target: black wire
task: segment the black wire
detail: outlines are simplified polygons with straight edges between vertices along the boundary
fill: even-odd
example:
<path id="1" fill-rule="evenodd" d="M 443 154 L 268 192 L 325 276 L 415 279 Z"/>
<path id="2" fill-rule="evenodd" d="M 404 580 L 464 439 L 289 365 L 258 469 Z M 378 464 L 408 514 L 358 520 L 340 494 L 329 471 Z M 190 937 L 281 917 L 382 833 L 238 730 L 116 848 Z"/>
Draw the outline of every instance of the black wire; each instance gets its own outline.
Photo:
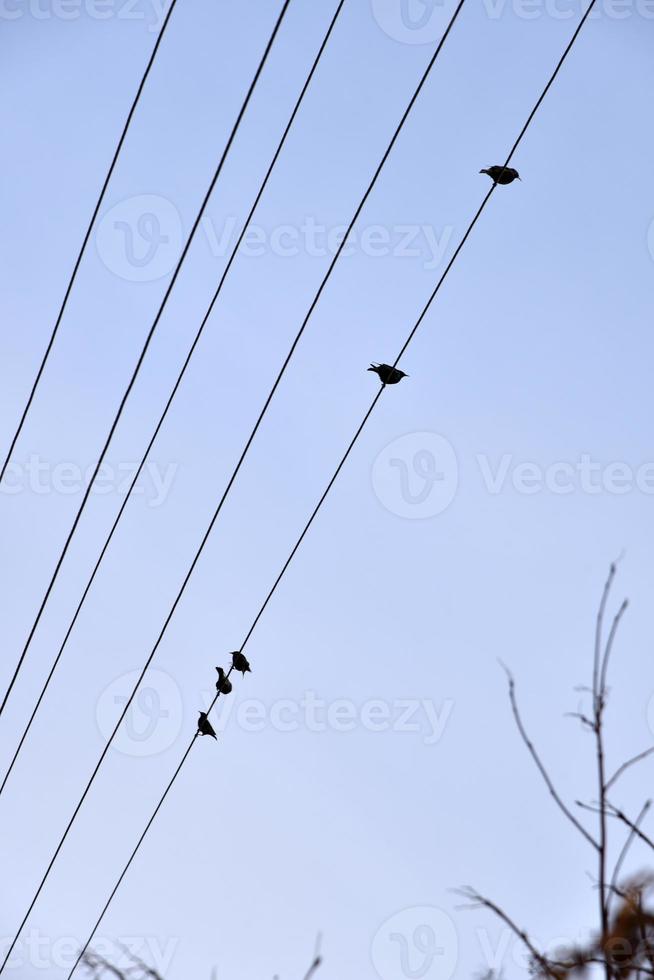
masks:
<path id="1" fill-rule="evenodd" d="M 127 863 L 110 894 L 108 899 L 92 931 L 80 952 L 68 975 L 70 979 L 81 961 L 92 939 L 95 932 L 106 912 L 140 847 L 174 783 L 191 751 L 199 732 L 196 732 L 167 786 L 137 843 Z"/>
<path id="2" fill-rule="evenodd" d="M 229 138 L 217 169 L 180 259 L 165 297 L 142 353 L 134 375 L 121 405 L 121 411 L 133 383 L 167 298 L 171 290 L 195 231 L 200 221 L 201 217 L 235 136 L 239 125 L 258 79 L 261 73 L 291 0 L 285 0 L 256 72 Z M 32 910 L 59 853 L 105 757 L 112 743 L 117 727 L 106 746 L 78 803 L 50 862 L 18 930 L 0 967 L 0 975 L 4 970 L 23 927 Z M 99 469 L 98 465 L 85 496 L 84 503 L 88 497 L 93 480 Z M 68 539 L 67 547 L 81 513 L 81 509 Z M 131 698 L 121 716 L 121 721 L 130 705 Z M 59 564 L 64 559 L 62 554 Z M 118 415 L 112 430 L 117 423 Z M 108 445 L 107 441 L 105 452 Z"/>
<path id="3" fill-rule="evenodd" d="M 204 536 L 186 577 L 183 582 L 173 606 L 127 704 L 123 715 L 119 718 L 114 734 L 117 730 L 158 647 L 180 600 L 225 502 L 238 475 L 265 415 L 326 285 L 345 246 L 347 239 L 374 187 L 386 161 L 431 70 L 440 51 L 466 0 L 459 0 L 456 10 L 407 107 L 352 219 L 315 296 L 269 393 L 215 511 L 207 531 Z M 126 497 L 82 598 L 83 602 L 126 504 Z M 0 793 L 5 785 L 31 723 L 31 718 L 0 789 Z M 227 274 L 228 266 L 201 326 L 202 330 Z M 81 608 L 80 603 L 64 640 L 65 645 Z M 47 687 L 63 649 L 62 645 L 46 683 Z M 147 455 L 169 406 L 168 404 L 146 453 Z M 183 369 L 183 374 L 197 342 L 197 336 Z M 169 405 L 181 380 L 181 374 L 169 400 Z M 32 716 L 33 719 L 44 692 L 44 688 Z M 247 221 L 242 236 L 247 229 Z M 235 251 L 230 261 L 235 257 Z"/>
<path id="4" fill-rule="evenodd" d="M 330 275 L 343 248 L 351 230 L 374 186 L 385 163 L 442 47 L 466 0 L 460 0 L 436 50 L 429 63 L 378 167 L 339 247 L 304 320 L 269 394 L 231 477 L 198 548 L 157 639 L 127 700 L 112 732 L 57 846 L 27 911 L 14 937 L 0 969 L 1 974 L 14 948 L 20 934 L 35 904 L 100 768 L 127 713 L 142 681 L 153 659 L 204 549 L 216 521 L 270 403 Z"/>
<path id="5" fill-rule="evenodd" d="M 171 0 L 170 6 L 152 51 L 127 117 L 85 234 L 56 319 L 55 324 L 35 379 L 19 422 L 0 472 L 0 483 L 1 483 L 23 427 L 50 354 L 62 319 L 97 216 L 101 207 L 134 114 L 177 0 Z"/>
<path id="6" fill-rule="evenodd" d="M 220 174 L 250 100 L 291 0 L 285 0 L 273 31 L 233 127 L 231 133 L 183 249 L 154 321 L 147 336 L 136 365 L 111 426 L 100 456 L 86 490 L 74 521 L 56 565 L 55 569 L 29 633 L 11 681 L 0 706 L 0 716 L 3 711 L 15 683 L 71 542 L 87 503 L 97 476 L 100 470 L 129 396 L 135 383 L 148 349 L 200 222 Z"/>
<path id="7" fill-rule="evenodd" d="M 365 414 L 328 484 L 289 555 L 272 587 L 261 606 L 240 648 L 244 649 L 262 615 L 334 484 L 386 388 L 382 384 Z M 67 978 L 70 979 L 81 960 L 138 851 L 149 829 L 161 808 L 190 753 L 200 733 L 196 732 L 191 741 L 128 860 L 104 907 Z M 555 70 L 514 145 L 505 165 L 507 166 L 524 135 L 537 110 L 551 86 L 597 0 L 592 0 L 557 65 Z M 460 252 L 462 244 L 466 241 L 483 208 L 490 197 L 490 192 L 486 196 L 462 240 L 456 254 Z M 408 346 L 425 314 L 426 308 L 411 331 L 395 363 Z M 207 710 L 207 716 L 211 712 L 221 694 L 218 690 Z M 233 666 L 227 674 L 228 678 L 234 670 Z M 429 301 L 428 306 L 432 303 L 435 291 Z M 439 281 L 439 285 L 443 282 L 444 275 Z"/>
<path id="8" fill-rule="evenodd" d="M 144 466 L 166 418 L 221 291 L 256 210 L 274 169 L 336 23 L 346 0 L 340 0 L 327 32 L 283 133 L 282 137 L 236 243 L 211 301 L 198 330 L 162 413 L 152 435 L 91 574 L 42 689 L 0 786 L 1 796 L 57 667 L 101 564 Z"/>
<path id="9" fill-rule="evenodd" d="M 514 143 L 504 165 L 504 169 L 509 165 L 528 128 L 555 80 L 578 36 L 595 5 L 596 0 L 591 1 L 572 36 L 547 84 L 529 115 L 527 120 Z M 397 365 L 415 335 L 450 269 L 464 245 L 496 188 L 498 184 L 494 182 L 471 222 L 466 232 L 450 260 L 423 310 L 394 362 L 393 367 Z"/>

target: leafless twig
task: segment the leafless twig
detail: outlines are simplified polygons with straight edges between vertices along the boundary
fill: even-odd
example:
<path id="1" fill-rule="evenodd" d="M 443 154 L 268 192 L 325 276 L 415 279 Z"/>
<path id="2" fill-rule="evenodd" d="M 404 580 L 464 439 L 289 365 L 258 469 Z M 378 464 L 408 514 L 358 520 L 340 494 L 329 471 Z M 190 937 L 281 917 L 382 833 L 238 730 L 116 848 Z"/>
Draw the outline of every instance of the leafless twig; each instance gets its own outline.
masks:
<path id="1" fill-rule="evenodd" d="M 518 937 L 530 954 L 535 963 L 539 965 L 543 973 L 555 980 L 559 980 L 558 975 L 544 954 L 538 950 L 525 930 L 521 929 L 509 915 L 498 905 L 490 899 L 480 894 L 470 886 L 466 886 L 454 891 L 468 900 L 468 904 L 460 907 L 473 909 L 483 907 L 493 912 Z"/>
<path id="2" fill-rule="evenodd" d="M 654 841 L 649 837 L 638 827 L 636 823 L 628 818 L 623 811 L 616 807 L 608 801 L 606 810 L 607 814 L 614 817 L 622 822 L 627 826 L 632 829 L 636 836 L 654 850 Z"/>
<path id="3" fill-rule="evenodd" d="M 514 718 L 520 734 L 546 784 L 551 795 L 560 809 L 575 827 L 595 849 L 599 851 L 599 844 L 574 815 L 563 801 L 555 788 L 551 779 L 524 727 L 518 706 L 515 691 L 515 681 L 508 667 L 500 661 L 501 665 L 507 674 L 509 689 L 509 695 Z"/>
<path id="4" fill-rule="evenodd" d="M 317 937 L 315 950 L 314 959 L 309 969 L 304 978 L 304 980 L 310 980 L 310 979 L 320 966 L 322 962 L 321 949 L 322 935 L 320 932 Z"/>
<path id="5" fill-rule="evenodd" d="M 640 812 L 633 826 L 629 828 L 629 833 L 622 848 L 615 865 L 610 884 L 609 891 L 607 898 L 607 912 L 610 911 L 611 896 L 617 891 L 617 884 L 620 872 L 629 849 L 638 833 L 639 826 L 650 808 L 652 801 L 647 800 Z"/>
<path id="6" fill-rule="evenodd" d="M 653 753 L 654 753 L 654 745 L 628 760 L 620 766 L 606 784 L 606 791 L 608 791 L 617 781 L 624 772 L 632 766 L 643 760 Z"/>
<path id="7" fill-rule="evenodd" d="M 616 572 L 616 564 L 614 561 L 610 567 L 609 574 L 605 584 L 596 619 L 593 671 L 593 698 L 595 702 L 599 695 L 599 681 L 603 624 L 605 610 L 611 588 Z"/>

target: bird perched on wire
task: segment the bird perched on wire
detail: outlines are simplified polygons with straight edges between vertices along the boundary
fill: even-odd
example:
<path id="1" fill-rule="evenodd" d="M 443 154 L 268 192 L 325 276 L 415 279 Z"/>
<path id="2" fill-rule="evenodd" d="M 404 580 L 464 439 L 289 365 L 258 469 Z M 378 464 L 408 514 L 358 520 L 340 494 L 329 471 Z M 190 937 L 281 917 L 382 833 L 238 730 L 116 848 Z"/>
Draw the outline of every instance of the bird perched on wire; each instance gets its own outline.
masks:
<path id="1" fill-rule="evenodd" d="M 216 667 L 219 676 L 216 685 L 216 689 L 220 694 L 227 695 L 231 693 L 233 688 L 231 682 L 225 673 L 222 667 Z"/>
<path id="2" fill-rule="evenodd" d="M 207 735 L 217 740 L 216 734 L 205 712 L 199 712 L 198 729 L 199 733 L 203 736 Z"/>
<path id="3" fill-rule="evenodd" d="M 487 174 L 495 183 L 503 185 L 508 185 L 517 179 L 522 180 L 517 170 L 513 168 L 500 166 L 495 165 L 489 168 L 483 169 L 479 173 Z"/>
<path id="4" fill-rule="evenodd" d="M 246 672 L 251 672 L 250 664 L 244 655 L 239 651 L 232 653 L 232 663 L 233 669 L 239 672 L 244 676 Z"/>
<path id="5" fill-rule="evenodd" d="M 399 369 L 383 363 L 377 364 L 373 362 L 367 370 L 376 373 L 380 379 L 383 385 L 391 385 L 399 383 L 405 377 L 409 376 Z"/>

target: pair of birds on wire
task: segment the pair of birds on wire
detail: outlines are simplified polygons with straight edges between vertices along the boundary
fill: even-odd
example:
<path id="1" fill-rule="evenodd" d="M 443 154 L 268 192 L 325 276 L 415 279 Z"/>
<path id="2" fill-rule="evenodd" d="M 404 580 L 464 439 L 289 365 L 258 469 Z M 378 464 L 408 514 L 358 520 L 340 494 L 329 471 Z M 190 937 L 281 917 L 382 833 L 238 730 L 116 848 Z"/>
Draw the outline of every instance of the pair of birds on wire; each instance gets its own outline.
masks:
<path id="1" fill-rule="evenodd" d="M 367 370 L 377 374 L 383 386 L 396 384 L 409 375 L 396 367 L 385 363 L 377 363 L 373 362 Z M 513 183 L 516 179 L 521 180 L 519 173 L 516 169 L 509 167 L 495 165 L 491 167 L 482 169 L 480 173 L 486 174 L 492 179 L 494 184 L 507 185 Z"/>
<path id="2" fill-rule="evenodd" d="M 219 697 L 220 693 L 225 696 L 232 693 L 233 687 L 228 675 L 235 670 L 245 676 L 245 674 L 252 671 L 248 660 L 239 650 L 231 654 L 232 660 L 232 665 L 227 674 L 222 667 L 216 667 L 218 674 L 218 679 L 216 683 L 216 688 Z M 202 736 L 209 736 L 217 740 L 217 736 L 215 731 L 209 720 L 207 712 L 199 712 L 198 733 Z"/>

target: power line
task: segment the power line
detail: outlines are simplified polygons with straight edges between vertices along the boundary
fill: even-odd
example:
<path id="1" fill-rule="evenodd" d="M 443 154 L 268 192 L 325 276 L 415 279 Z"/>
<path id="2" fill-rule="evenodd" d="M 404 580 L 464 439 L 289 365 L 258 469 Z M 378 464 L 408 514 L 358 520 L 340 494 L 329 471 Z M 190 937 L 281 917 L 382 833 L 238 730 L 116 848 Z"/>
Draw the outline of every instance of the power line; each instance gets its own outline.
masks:
<path id="1" fill-rule="evenodd" d="M 242 653 L 261 617 L 321 508 L 386 388 L 383 384 L 365 414 L 328 484 L 314 509 L 251 625 L 240 648 Z M 96 922 L 67 978 L 70 980 L 90 943 L 148 832 L 186 761 L 199 735 L 197 730 L 191 740 L 135 846 Z M 571 39 L 508 156 L 505 166 L 509 164 L 537 111 L 559 72 L 596 2 L 591 0 Z M 396 365 L 411 342 L 434 298 L 466 241 L 496 186 L 493 185 L 473 218 L 454 255 L 443 273 L 416 323 L 412 328 L 394 363 Z M 211 712 L 220 695 L 219 689 L 207 710 L 207 716 Z M 227 677 L 233 672 L 233 666 L 228 672 Z"/>
<path id="2" fill-rule="evenodd" d="M 139 101 L 177 0 L 171 0 L 169 8 L 143 74 L 119 139 L 93 211 L 71 274 L 50 338 L 14 435 L 0 472 L 0 483 L 1 483 L 22 430 L 55 341 L 74 283 L 94 225 L 102 204 Z"/>
<path id="3" fill-rule="evenodd" d="M 150 439 L 145 451 L 91 574 L 33 710 L 0 786 L 0 797 L 5 787 L 60 660 L 101 564 L 144 466 L 166 418 L 228 275 L 253 216 L 262 197 L 317 68 L 346 0 L 339 0 L 337 8 L 284 131 L 281 139 L 225 268 L 215 292 L 204 316 L 162 413 Z"/>
<path id="4" fill-rule="evenodd" d="M 255 628 L 307 533 L 339 475 L 384 390 L 383 385 L 377 393 L 326 488 L 267 596 L 248 631 L 240 648 L 241 653 L 244 650 Z M 173 774 L 136 844 L 128 860 L 110 894 L 89 936 L 81 950 L 67 978 L 69 980 L 73 975 L 130 867 L 138 851 L 184 765 L 199 735 L 199 731 L 196 731 Z M 207 709 L 207 716 L 213 709 L 221 693 L 219 689 Z M 234 669 L 232 666 L 225 676 L 229 679 Z"/>
<path id="5" fill-rule="evenodd" d="M 30 631 L 0 708 L 0 716 L 7 703 L 55 583 L 71 542 L 90 496 L 95 480 L 100 470 L 125 406 L 139 373 L 152 339 L 174 286 L 195 234 L 220 174 L 253 93 L 291 0 L 284 0 L 283 6 L 230 134 L 229 138 L 190 232 L 138 359 L 136 366 L 123 396 L 77 513 Z"/>
<path id="6" fill-rule="evenodd" d="M 243 463 L 260 425 L 304 331 L 351 231 L 373 188 L 414 104 L 417 99 L 438 56 L 466 0 L 460 0 L 453 15 L 395 131 L 391 140 L 338 249 L 283 364 L 256 422 L 198 548 L 161 630 L 132 691 L 125 703 L 122 711 L 66 827 L 11 944 L 0 969 L 2 973 L 30 914 L 40 894 L 89 791 L 152 661 L 179 604 L 220 513 L 224 503 Z"/>

